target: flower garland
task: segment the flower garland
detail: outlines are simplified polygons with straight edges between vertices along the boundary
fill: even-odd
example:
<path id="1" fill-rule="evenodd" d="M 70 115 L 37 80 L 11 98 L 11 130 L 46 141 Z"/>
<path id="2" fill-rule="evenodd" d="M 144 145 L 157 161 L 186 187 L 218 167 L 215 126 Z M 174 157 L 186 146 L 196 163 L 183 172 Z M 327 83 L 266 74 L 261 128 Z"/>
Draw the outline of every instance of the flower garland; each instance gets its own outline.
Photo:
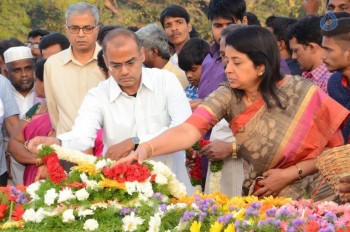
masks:
<path id="1" fill-rule="evenodd" d="M 201 186 L 204 186 L 204 183 L 202 183 L 202 177 L 201 158 L 199 154 L 199 151 L 211 142 L 202 138 L 195 143 L 192 147 L 186 150 L 186 165 L 190 178 L 192 186 L 194 186 L 196 190 L 203 191 Z M 221 178 L 221 171 L 223 167 L 223 161 L 211 161 L 209 167 L 210 171 L 210 175 L 209 190 L 210 193 L 219 192 L 221 188 L 220 186 Z"/>

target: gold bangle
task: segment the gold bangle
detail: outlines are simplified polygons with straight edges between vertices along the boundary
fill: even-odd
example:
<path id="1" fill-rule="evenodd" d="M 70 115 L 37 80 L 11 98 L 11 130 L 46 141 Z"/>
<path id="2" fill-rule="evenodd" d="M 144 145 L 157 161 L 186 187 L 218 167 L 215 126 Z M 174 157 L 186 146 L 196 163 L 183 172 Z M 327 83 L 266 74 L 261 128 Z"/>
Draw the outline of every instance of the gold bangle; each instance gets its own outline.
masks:
<path id="1" fill-rule="evenodd" d="M 43 162 L 41 158 L 36 158 L 36 166 L 40 166 L 44 163 Z"/>
<path id="2" fill-rule="evenodd" d="M 31 140 L 26 140 L 24 143 L 24 147 L 28 152 L 29 150 L 27 146 L 30 141 Z"/>
<path id="3" fill-rule="evenodd" d="M 299 179 L 300 181 L 303 177 L 302 174 L 303 172 L 301 168 L 296 164 L 295 167 L 296 167 L 298 171 Z"/>
<path id="4" fill-rule="evenodd" d="M 237 159 L 237 145 L 235 140 L 233 143 L 232 141 L 232 157 L 233 159 Z"/>
<path id="5" fill-rule="evenodd" d="M 154 149 L 152 144 L 148 142 L 144 142 L 140 144 L 146 144 L 151 148 L 151 152 L 150 156 L 146 157 L 148 158 L 153 156 Z"/>

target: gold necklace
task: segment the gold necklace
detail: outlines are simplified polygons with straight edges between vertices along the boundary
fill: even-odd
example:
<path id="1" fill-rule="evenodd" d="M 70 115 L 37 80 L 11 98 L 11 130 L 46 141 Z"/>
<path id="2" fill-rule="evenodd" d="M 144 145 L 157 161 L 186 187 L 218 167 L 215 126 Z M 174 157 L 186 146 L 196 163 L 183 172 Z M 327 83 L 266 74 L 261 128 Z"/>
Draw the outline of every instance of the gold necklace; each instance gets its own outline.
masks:
<path id="1" fill-rule="evenodd" d="M 247 96 L 247 101 L 248 99 L 249 104 L 253 104 L 252 103 L 251 99 Z"/>

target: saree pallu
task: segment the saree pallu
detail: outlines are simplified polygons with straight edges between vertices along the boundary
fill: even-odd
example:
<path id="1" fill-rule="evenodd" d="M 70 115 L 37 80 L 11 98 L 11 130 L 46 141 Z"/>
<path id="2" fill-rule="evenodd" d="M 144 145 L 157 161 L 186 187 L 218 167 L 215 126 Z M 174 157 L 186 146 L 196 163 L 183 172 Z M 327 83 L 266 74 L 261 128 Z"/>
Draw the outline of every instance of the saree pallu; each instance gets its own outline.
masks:
<path id="1" fill-rule="evenodd" d="M 218 90 L 211 94 L 186 122 L 191 123 L 199 129 L 202 135 L 224 117 L 229 123 L 237 142 L 237 153 L 243 159 L 245 180 L 242 187 L 243 195 L 247 195 L 256 177 L 261 176 L 263 172 L 273 168 L 286 168 L 304 160 L 315 158 L 327 147 L 339 146 L 343 144 L 343 138 L 339 128 L 350 112 L 336 102 L 311 82 L 298 76 L 287 76 L 278 84 L 279 94 L 284 109 L 279 108 L 272 102 L 272 107 L 268 109 L 262 98 L 257 100 L 251 106 L 246 107 L 242 100 L 238 100 L 229 83 L 224 83 Z M 315 195 L 330 189 L 317 172 L 314 176 L 308 176 L 287 186 L 280 194 L 295 199 L 307 195 L 311 192 Z M 306 194 L 304 190 L 310 190 Z"/>
<path id="2" fill-rule="evenodd" d="M 36 114 L 31 117 L 31 119 L 25 128 L 24 127 L 23 133 L 25 140 L 29 140 L 37 136 L 48 136 L 53 130 L 53 129 L 49 116 L 48 112 L 41 114 Z M 34 164 L 28 164 L 30 165 L 26 165 L 24 173 L 23 181 L 25 186 L 27 186 L 36 181 L 39 180 L 40 176 L 41 170 L 43 166 L 38 167 Z"/>

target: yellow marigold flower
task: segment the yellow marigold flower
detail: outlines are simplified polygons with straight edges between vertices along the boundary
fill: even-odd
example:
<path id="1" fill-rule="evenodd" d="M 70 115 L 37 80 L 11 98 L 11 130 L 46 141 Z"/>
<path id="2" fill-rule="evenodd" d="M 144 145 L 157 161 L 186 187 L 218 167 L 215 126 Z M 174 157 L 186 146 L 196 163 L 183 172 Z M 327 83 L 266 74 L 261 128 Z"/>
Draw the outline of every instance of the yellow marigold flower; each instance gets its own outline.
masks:
<path id="1" fill-rule="evenodd" d="M 278 197 L 274 198 L 273 196 L 268 196 L 270 197 L 266 197 L 261 200 L 262 205 L 263 204 L 267 204 L 272 205 L 276 207 L 279 207 L 286 204 L 287 203 L 289 203 L 293 200 L 290 198 Z"/>
<path id="2" fill-rule="evenodd" d="M 217 221 L 215 223 L 211 225 L 210 230 L 210 232 L 220 232 L 222 230 L 223 226 L 223 224 L 222 224 Z"/>
<path id="3" fill-rule="evenodd" d="M 102 178 L 104 179 L 100 181 L 99 180 L 98 185 L 99 185 L 103 187 L 111 188 L 124 189 L 125 189 L 125 185 L 124 183 L 120 183 L 115 180 L 107 179 Z"/>
<path id="4" fill-rule="evenodd" d="M 196 221 L 192 221 L 194 222 L 192 223 L 190 228 L 190 232 L 200 232 L 201 226 L 201 222 Z"/>
<path id="5" fill-rule="evenodd" d="M 22 220 L 18 221 L 14 221 L 10 220 L 6 222 L 2 225 L 0 225 L 0 229 L 18 228 L 22 228 L 24 223 L 24 221 Z"/>
<path id="6" fill-rule="evenodd" d="M 94 164 L 86 163 L 82 163 L 78 164 L 75 168 L 77 170 L 81 172 L 84 172 L 89 174 L 90 175 L 94 175 L 98 173 L 98 169 L 97 171 L 96 168 Z"/>
<path id="7" fill-rule="evenodd" d="M 254 202 L 260 202 L 258 197 L 253 195 L 249 195 L 251 196 L 247 196 L 246 195 L 245 200 L 249 205 Z"/>
<path id="8" fill-rule="evenodd" d="M 195 197 L 193 196 L 189 196 L 185 195 L 178 199 L 175 198 L 171 199 L 171 203 L 175 204 L 180 203 L 184 203 L 188 205 L 190 205 L 195 201 Z"/>
<path id="9" fill-rule="evenodd" d="M 246 211 L 245 208 L 241 208 L 238 212 L 233 212 L 233 218 L 235 218 L 237 220 L 244 220 L 245 212 Z"/>
<path id="10" fill-rule="evenodd" d="M 225 232 L 235 232 L 235 228 L 233 224 L 231 222 L 224 231 Z"/>

